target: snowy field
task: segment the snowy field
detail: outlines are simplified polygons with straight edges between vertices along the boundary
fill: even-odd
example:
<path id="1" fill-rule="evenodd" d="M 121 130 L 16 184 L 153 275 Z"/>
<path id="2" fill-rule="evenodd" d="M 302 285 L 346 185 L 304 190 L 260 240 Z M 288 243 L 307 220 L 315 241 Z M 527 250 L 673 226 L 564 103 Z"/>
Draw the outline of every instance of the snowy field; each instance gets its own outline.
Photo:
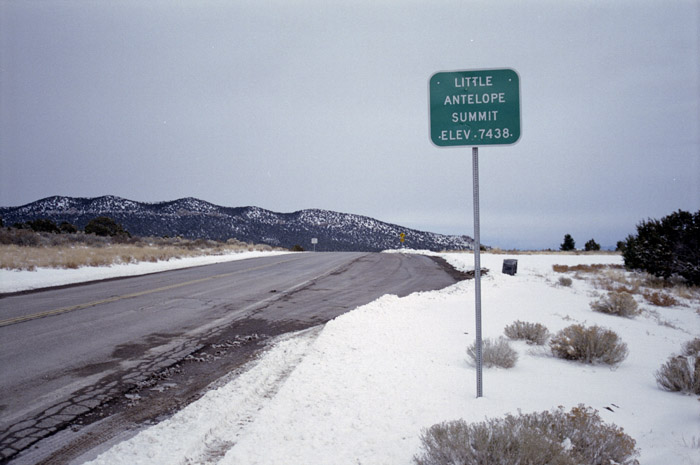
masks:
<path id="1" fill-rule="evenodd" d="M 581 403 L 597 409 L 605 422 L 620 426 L 636 441 L 641 465 L 700 464 L 700 404 L 697 397 L 659 390 L 653 373 L 688 340 L 700 336 L 700 320 L 696 301 L 669 308 L 653 307 L 636 295 L 642 314 L 630 319 L 593 312 L 589 306 L 602 292 L 586 280 L 574 278 L 571 288 L 556 284 L 562 274 L 553 272 L 552 264 L 622 263 L 616 255 L 525 255 L 511 256 L 482 254 L 482 265 L 492 271 L 482 279 L 483 338 L 502 336 L 504 327 L 516 320 L 542 323 L 553 333 L 574 323 L 595 324 L 614 330 L 629 347 L 629 356 L 616 368 L 600 365 L 585 365 L 554 358 L 547 348 L 512 342 L 520 357 L 512 369 L 484 369 L 484 397 L 476 399 L 476 371 L 465 351 L 474 339 L 474 281 L 462 282 L 440 291 L 418 293 L 402 298 L 388 295 L 335 319 L 323 326 L 279 339 L 236 377 L 222 383 L 169 419 L 141 431 L 126 440 L 87 458 L 90 464 L 226 464 L 230 465 L 275 464 L 363 464 L 412 464 L 412 457 L 419 452 L 421 430 L 444 420 L 463 419 L 476 422 L 510 413 L 542 411 L 564 406 L 567 410 Z M 463 269 L 473 269 L 472 254 L 442 254 L 452 264 Z M 518 273 L 514 276 L 500 274 L 503 258 L 518 258 Z"/>

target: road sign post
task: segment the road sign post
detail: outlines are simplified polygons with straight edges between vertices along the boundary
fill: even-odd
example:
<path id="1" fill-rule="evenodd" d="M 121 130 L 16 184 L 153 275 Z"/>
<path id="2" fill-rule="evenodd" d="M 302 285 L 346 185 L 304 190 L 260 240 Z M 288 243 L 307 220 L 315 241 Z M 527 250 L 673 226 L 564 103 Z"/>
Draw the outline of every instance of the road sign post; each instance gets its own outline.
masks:
<path id="1" fill-rule="evenodd" d="M 481 248 L 480 231 L 479 184 L 478 153 L 478 147 L 472 147 L 472 154 L 473 180 L 473 203 L 474 225 L 474 248 L 475 304 L 475 315 L 476 325 L 475 346 L 477 370 L 477 384 L 476 389 L 478 398 L 483 396 L 483 378 L 482 373 L 483 361 L 483 357 L 481 305 L 481 276 L 480 253 Z"/>
<path id="2" fill-rule="evenodd" d="M 518 73 L 511 69 L 456 71 L 435 73 L 429 80 L 430 130 L 431 141 L 438 147 L 449 147 L 472 146 L 474 237 L 475 297 L 476 335 L 475 339 L 477 374 L 477 398 L 483 396 L 483 386 L 482 371 L 483 365 L 481 311 L 481 291 L 479 187 L 478 146 L 489 145 L 511 145 L 519 141 L 521 129 L 520 100 L 520 86 Z"/>

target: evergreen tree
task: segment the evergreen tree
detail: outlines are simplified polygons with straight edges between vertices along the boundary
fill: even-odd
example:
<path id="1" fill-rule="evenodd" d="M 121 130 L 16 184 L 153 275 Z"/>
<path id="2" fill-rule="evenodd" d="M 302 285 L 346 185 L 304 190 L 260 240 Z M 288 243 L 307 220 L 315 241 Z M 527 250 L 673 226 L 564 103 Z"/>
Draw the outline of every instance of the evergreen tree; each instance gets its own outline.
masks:
<path id="1" fill-rule="evenodd" d="M 58 233 L 60 232 L 58 227 L 53 220 L 46 219 L 37 219 L 33 221 L 28 221 L 27 223 L 33 231 L 38 232 L 43 232 Z"/>
<path id="2" fill-rule="evenodd" d="M 691 284 L 700 285 L 700 211 L 691 213 L 680 210 L 659 220 L 651 219 L 641 222 L 637 227 L 637 234 L 628 236 L 623 247 L 623 257 L 626 269 L 633 269 L 642 270 L 659 277 L 667 279 L 675 275 L 681 276 Z"/>
<path id="3" fill-rule="evenodd" d="M 105 216 L 101 216 L 90 221 L 85 227 L 85 233 L 90 234 L 94 234 L 98 236 L 131 236 L 128 232 L 123 229 L 123 227 L 111 218 Z"/>
<path id="4" fill-rule="evenodd" d="M 563 242 L 560 246 L 560 250 L 563 251 L 568 251 L 575 250 L 575 242 L 573 238 L 570 234 L 566 234 L 564 237 L 564 241 Z"/>
<path id="5" fill-rule="evenodd" d="M 585 251 L 599 251 L 601 247 L 600 246 L 594 239 L 592 239 L 586 242 L 584 247 Z"/>
<path id="6" fill-rule="evenodd" d="M 63 233 L 69 234 L 73 233 L 77 233 L 78 231 L 77 227 L 70 223 L 66 221 L 63 221 L 59 226 L 59 230 Z"/>

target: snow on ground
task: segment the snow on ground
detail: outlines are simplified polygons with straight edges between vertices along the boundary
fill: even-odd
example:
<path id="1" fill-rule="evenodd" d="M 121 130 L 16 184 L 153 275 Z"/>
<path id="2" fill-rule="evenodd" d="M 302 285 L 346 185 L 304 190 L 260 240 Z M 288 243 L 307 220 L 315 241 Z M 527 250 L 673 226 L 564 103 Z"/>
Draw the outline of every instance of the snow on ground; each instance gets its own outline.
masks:
<path id="1" fill-rule="evenodd" d="M 700 404 L 697 397 L 662 391 L 655 384 L 654 372 L 687 341 L 700 335 L 700 318 L 695 305 L 655 309 L 638 299 L 645 312 L 632 320 L 593 312 L 589 306 L 599 292 L 587 281 L 575 279 L 571 287 L 558 286 L 552 264 L 621 263 L 619 255 L 518 255 L 518 275 L 510 276 L 499 273 L 504 255 L 482 254 L 482 265 L 492 271 L 482 279 L 483 337 L 502 336 L 504 327 L 516 320 L 544 323 L 552 333 L 574 323 L 597 324 L 614 330 L 629 347 L 629 357 L 617 368 L 579 364 L 553 358 L 547 349 L 514 342 L 520 358 L 513 369 L 483 369 L 484 397 L 476 399 L 476 372 L 465 351 L 474 339 L 474 281 L 462 282 L 440 291 L 418 293 L 402 298 L 388 295 L 335 319 L 323 327 L 281 339 L 247 367 L 244 372 L 167 420 L 146 429 L 101 454 L 90 464 L 213 464 L 230 465 L 275 464 L 409 464 L 419 451 L 421 430 L 438 422 L 462 418 L 475 422 L 509 413 L 541 411 L 563 406 L 567 409 L 581 403 L 597 409 L 605 422 L 617 424 L 637 441 L 642 465 L 700 464 Z M 452 264 L 465 269 L 473 268 L 472 254 L 443 254 Z"/>
<path id="2" fill-rule="evenodd" d="M 195 257 L 174 258 L 166 261 L 119 264 L 102 267 L 83 267 L 75 269 L 40 268 L 35 271 L 0 269 L 0 293 L 14 292 L 90 281 L 120 277 L 140 275 L 182 268 L 267 256 L 278 254 L 289 253 L 285 251 L 248 251 L 244 252 L 234 252 L 218 255 L 211 255 Z"/>

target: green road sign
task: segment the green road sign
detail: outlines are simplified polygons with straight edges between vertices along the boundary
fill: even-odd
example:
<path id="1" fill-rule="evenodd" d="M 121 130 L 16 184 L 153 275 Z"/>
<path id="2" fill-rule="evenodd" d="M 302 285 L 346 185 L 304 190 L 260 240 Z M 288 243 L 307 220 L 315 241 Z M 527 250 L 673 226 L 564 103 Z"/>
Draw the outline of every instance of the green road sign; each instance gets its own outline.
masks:
<path id="1" fill-rule="evenodd" d="M 439 72 L 432 76 L 429 83 L 430 103 L 430 121 L 431 141 L 438 146 L 464 146 L 509 145 L 519 141 L 521 129 L 519 76 L 514 70 L 510 69 Z"/>

